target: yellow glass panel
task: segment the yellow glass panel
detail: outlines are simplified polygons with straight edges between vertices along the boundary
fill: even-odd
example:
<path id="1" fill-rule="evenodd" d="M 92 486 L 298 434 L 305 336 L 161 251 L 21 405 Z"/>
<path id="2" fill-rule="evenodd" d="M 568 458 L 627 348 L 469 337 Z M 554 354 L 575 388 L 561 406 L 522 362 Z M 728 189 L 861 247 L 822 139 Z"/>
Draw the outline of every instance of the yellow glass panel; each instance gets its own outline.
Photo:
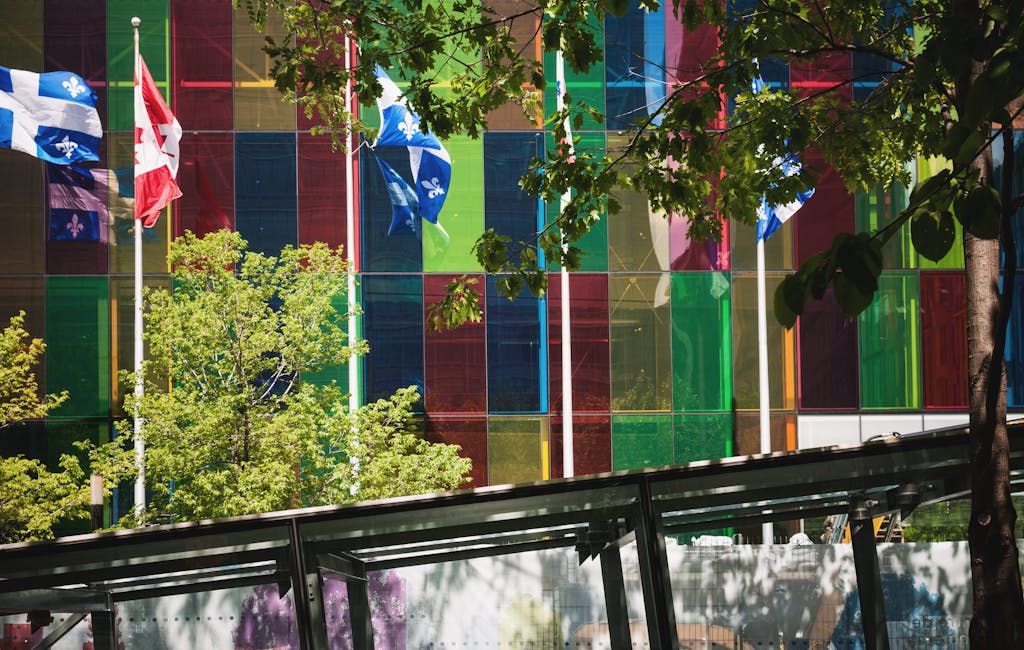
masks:
<path id="1" fill-rule="evenodd" d="M 760 402 L 758 347 L 757 280 L 755 275 L 733 274 L 733 364 L 734 404 L 736 409 L 758 409 Z M 766 285 L 768 309 L 767 320 L 768 369 L 769 381 L 769 400 L 771 409 L 795 409 L 795 353 L 794 330 L 786 330 L 777 321 L 771 312 L 772 296 L 784 277 L 780 272 L 766 276 Z"/>
<path id="2" fill-rule="evenodd" d="M 280 15 L 272 13 L 267 17 L 263 33 L 258 33 L 248 24 L 246 11 L 235 11 L 233 15 L 234 92 L 233 97 L 235 131 L 294 131 L 296 127 L 296 112 L 295 105 L 284 100 L 283 96 L 274 86 L 274 82 L 270 75 L 272 64 L 270 57 L 263 51 L 266 36 L 270 36 L 279 41 L 285 37 Z"/>
<path id="3" fill-rule="evenodd" d="M 550 478 L 549 459 L 549 426 L 547 417 L 498 417 L 489 418 L 488 435 L 488 485 L 529 482 Z"/>
<path id="4" fill-rule="evenodd" d="M 109 203 L 110 209 L 109 258 L 110 274 L 134 274 L 134 146 L 131 132 L 108 132 L 106 136 L 109 164 L 114 176 L 111 180 Z M 168 274 L 167 257 L 170 235 L 170 217 L 169 208 L 164 210 L 153 228 L 143 230 L 142 245 L 143 272 L 147 274 Z"/>

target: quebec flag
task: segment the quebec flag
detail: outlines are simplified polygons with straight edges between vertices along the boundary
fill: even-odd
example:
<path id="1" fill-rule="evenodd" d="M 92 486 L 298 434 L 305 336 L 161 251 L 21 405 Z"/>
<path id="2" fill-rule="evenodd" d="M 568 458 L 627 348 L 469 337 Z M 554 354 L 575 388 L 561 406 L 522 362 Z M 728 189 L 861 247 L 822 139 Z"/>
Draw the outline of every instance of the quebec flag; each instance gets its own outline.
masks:
<path id="1" fill-rule="evenodd" d="M 757 212 L 758 216 L 757 224 L 757 240 L 766 240 L 801 207 L 814 193 L 814 188 L 810 188 L 802 192 L 799 192 L 793 200 L 783 205 L 769 205 L 763 196 Z M 799 174 L 802 168 L 795 154 L 788 154 L 783 157 L 777 157 L 773 162 L 773 167 L 778 167 L 786 177 Z M 754 94 L 765 92 L 768 86 L 759 75 L 752 80 L 752 90 Z"/>
<path id="2" fill-rule="evenodd" d="M 420 129 L 420 118 L 408 105 L 400 90 L 381 67 L 377 66 L 374 72 L 384 91 L 377 101 L 381 117 L 381 123 L 378 136 L 372 147 L 385 146 L 405 147 L 408 151 L 418 206 L 411 207 L 421 218 L 436 224 L 447 195 L 451 178 L 451 160 L 448 153 L 434 133 L 423 133 Z M 392 169 L 393 178 L 384 177 L 390 187 L 393 181 L 405 183 Z"/>
<path id="3" fill-rule="evenodd" d="M 98 161 L 102 127 L 96 108 L 96 94 L 80 76 L 66 71 L 36 73 L 0 67 L 0 147 L 20 151 L 55 164 L 70 165 L 88 161 Z"/>

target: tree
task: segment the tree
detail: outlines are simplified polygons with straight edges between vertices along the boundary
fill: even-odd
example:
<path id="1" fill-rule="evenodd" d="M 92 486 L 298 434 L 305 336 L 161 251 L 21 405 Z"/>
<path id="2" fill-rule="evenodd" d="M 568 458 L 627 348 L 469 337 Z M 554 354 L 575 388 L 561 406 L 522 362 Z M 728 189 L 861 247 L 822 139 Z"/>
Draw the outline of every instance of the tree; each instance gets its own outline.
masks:
<path id="1" fill-rule="evenodd" d="M 49 538 L 53 536 L 53 527 L 61 520 L 88 517 L 89 492 L 83 471 L 76 456 L 62 455 L 59 462 L 62 472 L 51 472 L 41 461 L 20 456 L 0 458 L 0 544 Z M 40 399 L 38 385 L 33 370 L 46 347 L 42 339 L 31 339 L 24 327 L 25 312 L 11 317 L 9 324 L 0 334 L 0 431 L 22 420 L 42 418 L 68 398 L 67 391 Z"/>
<path id="2" fill-rule="evenodd" d="M 948 168 L 914 188 L 907 208 L 879 232 L 838 235 L 830 249 L 810 258 L 781 284 L 775 296 L 776 317 L 791 327 L 809 299 L 821 299 L 830 288 L 846 313 L 856 316 L 872 302 L 883 266 L 881 247 L 908 222 L 916 249 L 928 259 L 939 259 L 954 245 L 957 222 L 962 229 L 967 278 L 972 506 L 970 540 L 974 595 L 973 647 L 1018 647 L 1024 643 L 1024 608 L 1013 532 L 1016 515 L 1009 498 L 1004 343 L 1011 308 L 1017 255 L 1012 222 L 1024 200 L 1013 192 L 1015 149 L 1011 128 L 1024 107 L 1023 3 L 1019 0 L 846 0 L 824 3 L 814 0 L 673 0 L 671 8 L 689 30 L 707 24 L 718 31 L 720 45 L 697 74 L 672 82 L 629 131 L 626 147 L 603 154 L 555 147 L 521 179 L 523 188 L 549 202 L 571 189 L 574 198 L 555 221 L 532 240 L 517 242 L 489 230 L 476 243 L 477 257 L 486 272 L 505 272 L 498 286 L 513 297 L 523 285 L 538 294 L 547 288 L 537 251 L 573 270 L 582 254 L 575 244 L 601 214 L 619 208 L 610 190 L 617 187 L 645 192 L 653 208 L 689 217 L 691 238 L 718 237 L 726 217 L 752 223 L 762 196 L 775 205 L 813 184 L 814 169 L 786 177 L 777 161 L 813 148 L 844 177 L 848 188 L 911 182 L 904 163 L 919 157 L 946 159 Z M 371 74 L 376 64 L 397 69 L 409 80 L 406 94 L 428 126 L 442 137 L 453 132 L 480 133 L 489 112 L 506 103 L 520 103 L 531 117 L 547 82 L 532 49 L 513 39 L 513 28 L 525 22 L 547 53 L 560 48 L 570 69 L 583 72 L 601 59 L 590 24 L 628 11 L 627 0 L 547 0 L 516 4 L 516 13 L 502 12 L 497 2 L 353 0 L 319 1 L 240 0 L 257 26 L 272 12 L 281 11 L 288 38 L 268 43 L 278 89 L 325 121 L 322 130 L 340 138 L 352 120 L 339 96 L 349 79 L 344 39 L 358 39 L 360 64 L 354 71 L 355 90 L 367 106 L 381 92 Z M 869 63 L 864 79 L 849 76 L 810 94 L 781 91 L 752 95 L 749 90 L 758 59 L 810 64 L 836 53 L 853 53 Z M 578 128 L 585 114 L 600 121 L 604 116 L 568 97 L 566 111 L 546 118 L 556 143 L 566 141 L 565 118 Z M 866 96 L 851 97 L 850 86 L 863 79 L 878 83 Z M 434 83 L 443 64 L 453 73 L 443 89 Z M 993 167 L 992 146 L 1002 150 L 1000 175 Z M 644 9 L 657 9 L 659 0 L 638 0 Z M 727 98 L 737 99 L 735 110 L 728 112 Z"/>
<path id="3" fill-rule="evenodd" d="M 341 389 L 332 381 L 322 386 L 306 379 L 312 373 L 339 366 L 367 349 L 364 341 L 348 342 L 344 327 L 347 317 L 332 306 L 344 293 L 347 264 L 341 254 L 323 244 L 284 249 L 277 258 L 246 251 L 246 243 L 237 233 L 222 231 L 198 238 L 189 231 L 172 243 L 169 254 L 174 290 L 148 290 L 145 336 L 149 349 L 143 397 L 127 396 L 126 411 L 138 408 L 144 423 L 146 479 L 153 496 L 146 518 L 196 519 L 244 514 L 452 489 L 464 482 L 470 460 L 458 457 L 458 446 L 428 443 L 409 433 L 419 396 L 413 386 L 350 414 Z M 132 422 L 118 423 L 123 436 L 132 437 Z"/>

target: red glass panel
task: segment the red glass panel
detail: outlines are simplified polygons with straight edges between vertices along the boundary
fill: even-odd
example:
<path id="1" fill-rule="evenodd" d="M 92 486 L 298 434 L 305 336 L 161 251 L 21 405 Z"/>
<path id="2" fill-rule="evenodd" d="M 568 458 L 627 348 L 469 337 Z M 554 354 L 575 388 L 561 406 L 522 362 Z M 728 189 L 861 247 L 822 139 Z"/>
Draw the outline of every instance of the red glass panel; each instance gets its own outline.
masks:
<path id="1" fill-rule="evenodd" d="M 573 453 L 574 475 L 584 475 L 611 471 L 611 416 L 573 416 Z M 551 417 L 551 451 L 550 466 L 552 478 L 564 477 L 563 466 L 563 434 L 563 417 Z"/>
<path id="2" fill-rule="evenodd" d="M 425 407 L 428 413 L 484 413 L 487 409 L 487 367 L 486 362 L 485 321 L 478 323 L 468 323 L 452 331 L 438 332 L 428 325 L 424 326 L 425 348 Z M 449 275 L 424 275 L 424 306 L 435 304 L 442 298 L 446 284 L 453 278 Z M 475 276 L 478 280 L 475 289 L 483 295 L 484 285 L 483 276 Z M 484 295 L 479 300 L 484 304 Z"/>
<path id="3" fill-rule="evenodd" d="M 298 179 L 299 243 L 308 244 L 315 242 L 324 242 L 333 247 L 346 244 L 347 229 L 345 167 L 345 153 L 333 151 L 329 137 L 300 134 L 298 138 Z M 358 181 L 353 167 L 354 185 Z"/>
<path id="4" fill-rule="evenodd" d="M 233 122 L 232 91 L 233 67 L 231 46 L 232 40 L 232 8 L 230 3 L 201 0 L 172 0 L 170 9 L 172 30 L 173 72 L 174 70 L 172 108 L 180 123 L 190 130 L 231 130 Z"/>
<path id="5" fill-rule="evenodd" d="M 692 31 L 685 28 L 680 17 L 669 5 L 663 11 L 666 22 L 665 36 L 666 54 L 666 73 L 668 83 L 692 81 L 700 75 L 709 58 L 716 54 L 718 45 L 717 29 L 711 25 L 701 25 Z"/>
<path id="6" fill-rule="evenodd" d="M 805 97 L 825 93 L 837 95 L 845 101 L 850 101 L 852 97 L 852 85 L 850 81 L 852 74 L 852 54 L 848 52 L 823 53 L 811 61 L 793 61 L 790 66 L 790 77 L 792 89 L 800 96 Z"/>
<path id="7" fill-rule="evenodd" d="M 197 134 L 187 131 L 184 135 L 181 150 L 184 156 L 180 167 L 178 181 L 183 195 L 174 202 L 174 236 L 180 236 L 186 229 L 200 235 L 224 228 L 234 229 L 234 171 L 232 162 L 234 153 L 232 134 Z"/>
<path id="8" fill-rule="evenodd" d="M 796 265 L 798 266 L 811 256 L 830 247 L 835 235 L 841 232 L 855 232 L 855 203 L 852 196 L 847 191 L 839 174 L 830 166 L 826 164 L 820 154 L 813 152 L 804 156 L 804 163 L 820 173 L 813 195 L 792 218 L 795 230 Z"/>
<path id="9" fill-rule="evenodd" d="M 72 71 L 82 76 L 97 94 L 97 108 L 101 120 L 106 126 L 106 90 L 107 68 L 106 33 L 106 2 L 82 2 L 78 0 L 46 0 L 44 7 L 45 29 L 43 48 L 45 56 L 44 63 L 46 71 L 65 70 Z"/>
<path id="10" fill-rule="evenodd" d="M 570 304 L 573 404 L 573 412 L 607 412 L 610 407 L 610 394 L 609 369 L 610 363 L 608 297 L 607 274 L 570 274 Z M 558 275 L 553 275 L 550 280 L 548 293 L 550 401 L 551 412 L 560 412 L 562 408 L 561 284 Z"/>
<path id="11" fill-rule="evenodd" d="M 967 408 L 968 404 L 965 293 L 966 282 L 964 272 L 922 272 L 920 278 L 924 400 L 925 408 Z"/>
<path id="12" fill-rule="evenodd" d="M 859 402 L 858 328 L 856 320 L 845 315 L 835 301 L 831 289 L 822 300 L 809 300 L 798 322 L 799 354 L 799 409 L 857 409 Z"/>
<path id="13" fill-rule="evenodd" d="M 472 468 L 469 474 L 471 481 L 459 487 L 464 488 L 477 488 L 487 485 L 487 418 L 447 418 L 427 417 L 426 422 L 426 439 L 432 443 L 458 444 L 461 448 L 460 456 L 472 460 Z"/>

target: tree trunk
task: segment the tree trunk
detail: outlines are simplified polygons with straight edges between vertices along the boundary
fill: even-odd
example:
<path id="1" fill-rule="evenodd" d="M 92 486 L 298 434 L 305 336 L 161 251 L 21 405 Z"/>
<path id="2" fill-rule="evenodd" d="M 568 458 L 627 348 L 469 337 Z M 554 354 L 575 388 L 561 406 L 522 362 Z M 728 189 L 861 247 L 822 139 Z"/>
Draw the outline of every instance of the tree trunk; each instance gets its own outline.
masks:
<path id="1" fill-rule="evenodd" d="M 1006 376 L 1003 356 L 1008 305 L 1000 305 L 999 272 L 999 241 L 979 239 L 964 232 L 964 244 L 967 278 L 967 317 L 970 424 L 970 466 L 972 502 L 969 536 L 973 592 L 973 614 L 970 626 L 971 648 L 1024 648 L 1024 606 L 1015 534 L 1016 514 L 1010 497 L 1008 443 L 1006 424 Z M 982 173 L 982 182 L 991 182 L 990 165 Z"/>

